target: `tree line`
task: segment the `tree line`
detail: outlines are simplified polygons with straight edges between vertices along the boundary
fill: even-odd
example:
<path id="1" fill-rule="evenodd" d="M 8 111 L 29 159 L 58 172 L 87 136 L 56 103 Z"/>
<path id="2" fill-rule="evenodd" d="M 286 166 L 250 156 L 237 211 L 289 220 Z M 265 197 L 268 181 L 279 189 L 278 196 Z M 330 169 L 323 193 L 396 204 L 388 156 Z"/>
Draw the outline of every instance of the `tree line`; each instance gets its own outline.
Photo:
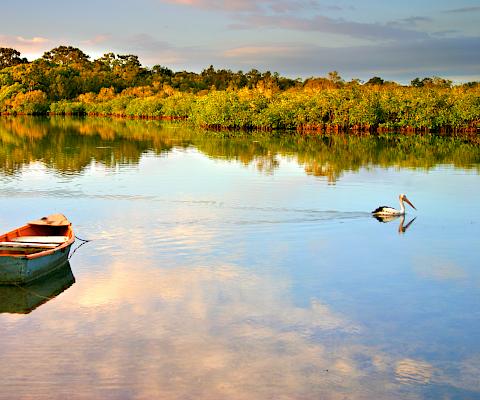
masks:
<path id="1" fill-rule="evenodd" d="M 263 72 L 253 69 L 247 72 L 209 67 L 200 72 L 174 71 L 162 65 L 143 67 L 137 55 L 108 53 L 93 61 L 80 49 L 70 46 L 60 46 L 44 53 L 42 57 L 30 62 L 17 50 L 10 48 L 0 48 L 0 113 L 39 114 L 51 113 L 64 114 L 93 114 L 144 117 L 186 118 L 201 126 L 222 128 L 269 129 L 317 129 L 322 128 L 398 129 L 477 129 L 480 118 L 479 82 L 471 82 L 456 86 L 449 80 L 438 77 L 415 78 L 410 85 L 403 86 L 376 76 L 365 82 L 355 79 L 347 82 L 334 70 L 325 77 L 312 77 L 305 79 L 291 79 L 269 71 Z"/>
<path id="2" fill-rule="evenodd" d="M 196 93 L 214 88 L 218 90 L 237 89 L 246 87 L 253 88 L 261 82 L 265 85 L 274 85 L 282 91 L 299 84 L 299 80 L 282 77 L 277 73 L 263 72 L 253 69 L 245 73 L 241 71 L 234 72 L 228 69 L 215 69 L 212 65 L 199 73 L 180 71 L 175 72 L 167 67 L 160 65 L 156 65 L 150 68 L 141 65 L 138 56 L 130 54 L 125 55 L 108 53 L 95 60 L 91 61 L 89 56 L 79 49 L 71 46 L 60 46 L 44 53 L 42 57 L 31 62 L 21 56 L 17 50 L 9 48 L 0 48 L 0 84 L 2 88 L 16 84 L 21 85 L 21 89 L 30 91 L 37 90 L 44 92 L 49 100 L 72 99 L 83 93 L 99 93 L 102 88 L 113 88 L 117 94 L 128 88 L 143 86 L 150 86 L 157 89 L 167 85 L 177 91 Z"/>

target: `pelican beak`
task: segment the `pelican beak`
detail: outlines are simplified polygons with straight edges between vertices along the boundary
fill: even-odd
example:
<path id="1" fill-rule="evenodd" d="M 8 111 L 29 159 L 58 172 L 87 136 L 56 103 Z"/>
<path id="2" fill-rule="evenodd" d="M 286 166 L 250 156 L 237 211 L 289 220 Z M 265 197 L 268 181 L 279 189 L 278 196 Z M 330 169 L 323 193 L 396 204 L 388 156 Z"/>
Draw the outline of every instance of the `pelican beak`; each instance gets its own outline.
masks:
<path id="1" fill-rule="evenodd" d="M 405 202 L 407 202 L 412 208 L 416 210 L 415 206 L 409 201 L 407 197 L 404 197 Z"/>

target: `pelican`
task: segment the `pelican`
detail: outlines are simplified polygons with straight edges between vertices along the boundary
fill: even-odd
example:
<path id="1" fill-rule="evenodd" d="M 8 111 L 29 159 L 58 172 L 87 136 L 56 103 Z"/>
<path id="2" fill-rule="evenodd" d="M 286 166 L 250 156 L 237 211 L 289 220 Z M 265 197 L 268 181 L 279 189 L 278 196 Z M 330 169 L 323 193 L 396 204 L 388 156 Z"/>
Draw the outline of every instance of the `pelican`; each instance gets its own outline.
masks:
<path id="1" fill-rule="evenodd" d="M 394 208 L 386 206 L 383 206 L 379 207 L 373 211 L 371 212 L 375 216 L 383 216 L 381 215 L 390 216 L 394 216 L 405 215 L 405 210 L 404 201 L 412 207 L 412 208 L 416 210 L 415 206 L 409 201 L 405 194 L 404 194 L 399 195 L 400 210 L 398 210 Z"/>

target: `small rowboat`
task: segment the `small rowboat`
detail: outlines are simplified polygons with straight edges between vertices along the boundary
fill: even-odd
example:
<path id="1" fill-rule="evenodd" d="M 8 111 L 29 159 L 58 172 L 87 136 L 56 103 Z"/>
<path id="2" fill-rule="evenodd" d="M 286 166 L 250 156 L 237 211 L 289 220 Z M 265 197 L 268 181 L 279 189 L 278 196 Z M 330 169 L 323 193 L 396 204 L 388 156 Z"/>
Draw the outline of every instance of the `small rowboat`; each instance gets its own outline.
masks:
<path id="1" fill-rule="evenodd" d="M 70 248 L 76 239 L 70 222 L 63 214 L 54 214 L 37 220 L 32 221 L 21 227 L 0 236 L 0 284 L 21 284 L 35 280 L 61 267 L 67 262 Z"/>

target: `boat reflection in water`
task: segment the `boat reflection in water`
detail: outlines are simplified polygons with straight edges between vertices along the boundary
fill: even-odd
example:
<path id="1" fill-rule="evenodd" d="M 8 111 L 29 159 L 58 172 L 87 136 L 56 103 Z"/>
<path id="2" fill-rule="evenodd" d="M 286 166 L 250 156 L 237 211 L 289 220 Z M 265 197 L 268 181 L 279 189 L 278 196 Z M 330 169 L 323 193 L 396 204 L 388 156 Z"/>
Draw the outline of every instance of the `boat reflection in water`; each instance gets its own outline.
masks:
<path id="1" fill-rule="evenodd" d="M 54 298 L 67 289 L 75 283 L 75 279 L 68 261 L 64 265 L 48 275 L 27 284 L 21 285 L 0 285 L 0 313 L 12 313 L 27 314 L 43 304 Z"/>
<path id="2" fill-rule="evenodd" d="M 400 219 L 400 222 L 398 228 L 398 233 L 400 234 L 404 234 L 413 223 L 415 221 L 416 217 L 412 218 L 406 225 L 404 225 L 405 221 L 405 215 L 374 215 L 373 217 L 379 221 L 379 222 L 386 223 L 391 222 L 395 220 Z"/>

